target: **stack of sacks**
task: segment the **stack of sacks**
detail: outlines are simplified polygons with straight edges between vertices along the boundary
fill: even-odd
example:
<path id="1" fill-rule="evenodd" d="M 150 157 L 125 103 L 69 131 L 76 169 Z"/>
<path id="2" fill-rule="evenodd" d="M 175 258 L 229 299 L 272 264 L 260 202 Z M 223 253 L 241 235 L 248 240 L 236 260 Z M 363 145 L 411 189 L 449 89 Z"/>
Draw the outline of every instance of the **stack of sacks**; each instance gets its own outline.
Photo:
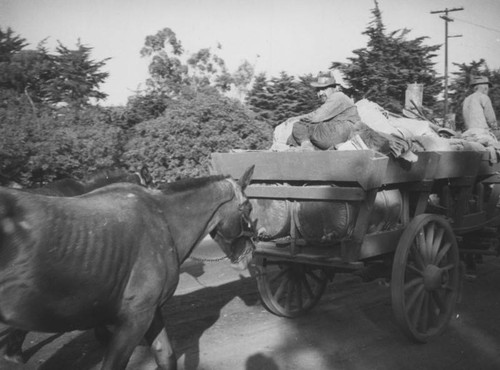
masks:
<path id="1" fill-rule="evenodd" d="M 288 139 L 292 133 L 294 123 L 298 122 L 301 119 L 293 117 L 275 127 L 273 137 L 273 143 L 269 151 L 286 151 L 291 147 L 287 143 Z"/>
<path id="2" fill-rule="evenodd" d="M 490 154 L 490 163 L 498 163 L 498 155 L 500 155 L 500 144 L 497 139 L 495 135 L 488 129 L 475 128 L 471 128 L 464 132 L 461 137 L 471 143 L 473 142 L 483 145 Z"/>
<path id="3" fill-rule="evenodd" d="M 356 132 L 365 142 L 367 146 L 384 154 L 391 154 L 395 157 L 399 157 L 411 162 L 417 161 L 417 157 L 411 150 L 411 140 L 409 140 L 409 136 L 391 124 L 387 113 L 378 105 L 365 99 L 362 99 L 356 103 L 359 115 L 364 125 L 358 125 Z"/>
<path id="4" fill-rule="evenodd" d="M 494 140 L 490 134 L 475 132 L 472 130 L 467 131 L 459 138 L 447 139 L 439 136 L 428 121 L 401 117 L 396 117 L 385 114 L 383 109 L 375 103 L 365 100 L 361 100 L 356 104 L 364 122 L 374 129 L 408 140 L 412 142 L 411 150 L 416 152 L 421 151 L 485 151 L 490 146 L 492 146 Z"/>

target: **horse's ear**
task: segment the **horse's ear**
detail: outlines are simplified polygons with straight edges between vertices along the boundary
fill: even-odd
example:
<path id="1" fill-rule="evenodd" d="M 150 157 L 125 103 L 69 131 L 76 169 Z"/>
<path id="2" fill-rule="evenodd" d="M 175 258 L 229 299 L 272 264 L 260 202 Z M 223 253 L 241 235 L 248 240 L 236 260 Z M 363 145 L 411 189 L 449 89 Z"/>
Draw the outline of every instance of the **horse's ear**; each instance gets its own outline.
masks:
<path id="1" fill-rule="evenodd" d="M 151 184 L 153 182 L 153 178 L 151 174 L 147 165 L 143 165 L 140 171 L 140 176 L 142 177 L 146 184 L 147 185 Z"/>
<path id="2" fill-rule="evenodd" d="M 238 183 L 243 191 L 249 184 L 254 171 L 255 165 L 251 165 L 240 178 L 238 181 Z"/>

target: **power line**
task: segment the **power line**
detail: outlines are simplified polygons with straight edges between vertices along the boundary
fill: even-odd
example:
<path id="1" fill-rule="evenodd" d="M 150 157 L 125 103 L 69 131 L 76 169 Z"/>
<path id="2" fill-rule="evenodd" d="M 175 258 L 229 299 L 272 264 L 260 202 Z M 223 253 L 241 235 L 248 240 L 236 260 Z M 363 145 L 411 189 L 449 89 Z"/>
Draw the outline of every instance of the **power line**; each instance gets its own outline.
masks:
<path id="1" fill-rule="evenodd" d="M 459 21 L 462 22 L 479 27 L 487 30 L 495 32 L 500 33 L 500 30 L 489 27 L 482 25 L 478 24 L 458 18 L 455 17 L 454 19 Z"/>

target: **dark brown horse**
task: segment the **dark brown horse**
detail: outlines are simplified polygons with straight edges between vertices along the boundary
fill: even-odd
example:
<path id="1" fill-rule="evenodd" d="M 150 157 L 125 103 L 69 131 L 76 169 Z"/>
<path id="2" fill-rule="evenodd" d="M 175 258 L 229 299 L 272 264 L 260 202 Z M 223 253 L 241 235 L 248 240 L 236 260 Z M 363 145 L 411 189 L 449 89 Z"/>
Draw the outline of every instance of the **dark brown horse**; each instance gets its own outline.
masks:
<path id="1" fill-rule="evenodd" d="M 89 176 L 82 181 L 78 181 L 74 179 L 68 178 L 54 181 L 42 187 L 25 189 L 24 191 L 38 194 L 63 197 L 64 196 L 77 196 L 114 183 L 123 182 L 133 183 L 147 187 L 152 185 L 154 181 L 149 172 L 148 168 L 145 164 L 141 169 L 139 173 L 132 173 L 119 169 L 108 169 L 99 171 Z M 19 363 L 23 361 L 22 356 L 22 345 L 28 332 L 24 330 L 16 329 L 12 329 L 9 333 L 5 340 L 7 342 L 4 358 L 12 362 Z"/>
<path id="2" fill-rule="evenodd" d="M 134 349 L 143 337 L 152 347 L 159 369 L 176 369 L 176 359 L 165 331 L 160 309 L 173 294 L 178 283 L 180 265 L 209 232 L 233 263 L 250 256 L 253 246 L 251 238 L 253 233 L 250 217 L 251 206 L 243 192 L 250 180 L 253 170 L 251 166 L 238 182 L 228 178 L 216 176 L 175 183 L 162 190 L 151 190 L 132 184 L 121 183 L 108 186 L 78 197 L 54 197 L 28 193 L 11 189 L 0 189 L 0 321 L 18 329 L 51 332 L 60 332 L 109 326 L 113 328 L 110 340 L 101 369 L 124 369 Z"/>

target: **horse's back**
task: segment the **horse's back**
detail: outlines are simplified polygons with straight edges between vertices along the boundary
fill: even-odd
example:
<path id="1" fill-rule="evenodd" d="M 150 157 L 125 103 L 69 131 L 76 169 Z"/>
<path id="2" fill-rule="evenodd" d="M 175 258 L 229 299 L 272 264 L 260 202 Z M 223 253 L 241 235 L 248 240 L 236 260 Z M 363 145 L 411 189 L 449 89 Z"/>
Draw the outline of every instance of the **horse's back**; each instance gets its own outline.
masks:
<path id="1" fill-rule="evenodd" d="M 155 201 L 145 189 L 131 184 L 115 184 L 75 198 L 48 197 L 11 190 L 0 189 L 0 314 L 4 321 L 15 320 L 20 316 L 31 316 L 32 306 L 36 307 L 37 315 L 57 324 L 45 327 L 38 321 L 34 329 L 45 331 L 56 331 L 95 326 L 95 318 L 106 321 L 114 315 L 120 304 L 120 300 L 137 263 L 144 264 L 153 254 L 150 248 L 155 248 L 154 243 L 159 244 L 167 229 L 156 216 Z M 27 312 L 13 312 L 20 309 Z M 161 230 L 151 230 L 159 226 Z"/>

